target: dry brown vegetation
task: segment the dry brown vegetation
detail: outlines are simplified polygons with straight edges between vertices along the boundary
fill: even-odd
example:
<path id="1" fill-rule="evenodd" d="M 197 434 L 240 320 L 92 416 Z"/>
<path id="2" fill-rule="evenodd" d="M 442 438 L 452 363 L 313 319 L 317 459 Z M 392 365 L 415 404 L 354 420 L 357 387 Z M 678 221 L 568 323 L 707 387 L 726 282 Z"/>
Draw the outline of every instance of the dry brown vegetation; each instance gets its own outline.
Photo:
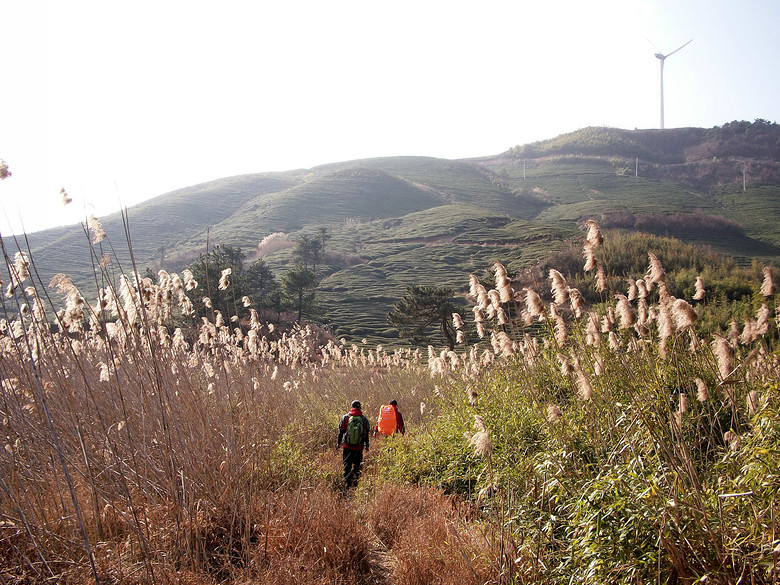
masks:
<path id="1" fill-rule="evenodd" d="M 733 330 L 706 339 L 696 331 L 697 302 L 670 295 L 661 259 L 649 251 L 647 272 L 624 291 L 608 290 L 599 225 L 589 222 L 583 258 L 608 302 L 591 307 L 556 269 L 549 269 L 549 289 L 517 290 L 502 264 L 493 265 L 495 290 L 471 279 L 477 337 L 457 351 L 387 350 L 322 340 L 311 326 L 280 334 L 254 317 L 244 325 L 216 312 L 196 326 L 189 323 L 188 277 L 160 272 L 158 285 L 131 272 L 114 282 L 104 265 L 96 264 L 96 281 L 105 283 L 94 306 L 62 275 L 53 284 L 64 306 L 53 315 L 29 256 L 4 250 L 10 274 L 0 341 L 0 382 L 3 449 L 0 453 L 0 575 L 3 583 L 414 583 L 646 582 L 650 580 L 771 583 L 777 580 L 775 498 L 778 488 L 778 377 L 776 292 L 770 267 L 756 291 L 757 313 Z M 343 493 L 334 442 L 337 419 L 353 398 L 360 398 L 369 416 L 392 396 L 405 403 L 409 437 L 375 441 L 366 461 L 368 470 L 357 492 Z M 93 246 L 100 243 L 100 230 L 92 223 Z"/>

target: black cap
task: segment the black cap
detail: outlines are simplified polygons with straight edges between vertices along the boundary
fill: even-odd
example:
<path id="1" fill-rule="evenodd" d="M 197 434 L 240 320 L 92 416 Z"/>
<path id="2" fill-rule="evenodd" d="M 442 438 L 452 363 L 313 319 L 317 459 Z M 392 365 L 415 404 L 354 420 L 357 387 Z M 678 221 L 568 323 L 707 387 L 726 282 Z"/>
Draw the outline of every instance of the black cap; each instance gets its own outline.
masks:
<path id="1" fill-rule="evenodd" d="M 354 408 L 360 409 L 361 408 L 361 404 L 360 401 L 356 400 L 352 402 L 351 407 Z"/>
<path id="2" fill-rule="evenodd" d="M 397 406 L 397 401 L 393 399 L 389 403 L 390 405 Z"/>

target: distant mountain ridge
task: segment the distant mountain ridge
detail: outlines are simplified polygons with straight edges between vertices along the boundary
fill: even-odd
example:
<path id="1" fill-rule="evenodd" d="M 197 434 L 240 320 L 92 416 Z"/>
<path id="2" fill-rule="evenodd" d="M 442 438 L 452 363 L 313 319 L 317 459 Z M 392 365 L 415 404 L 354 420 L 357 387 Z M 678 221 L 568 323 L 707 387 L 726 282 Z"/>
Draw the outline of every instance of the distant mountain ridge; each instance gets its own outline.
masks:
<path id="1" fill-rule="evenodd" d="M 641 159 L 648 176 L 674 180 L 703 189 L 709 188 L 741 178 L 742 169 L 749 171 L 753 181 L 775 183 L 780 182 L 780 130 L 778 124 L 759 119 L 754 122 L 737 121 L 709 129 L 695 128 L 629 130 L 601 127 L 589 127 L 551 139 L 511 148 L 508 155 L 518 158 L 536 158 L 559 155 L 573 155 Z"/>
<path id="2" fill-rule="evenodd" d="M 283 232 L 293 239 L 325 227 L 331 235 L 325 262 L 318 271 L 325 318 L 344 335 L 390 335 L 383 316 L 411 283 L 463 288 L 469 274 L 500 260 L 516 272 L 581 236 L 577 223 L 590 216 L 617 223 L 621 227 L 667 233 L 729 253 L 746 263 L 754 258 L 777 263 L 780 254 L 780 126 L 760 119 L 754 122 L 734 122 L 710 129 L 625 130 L 610 128 L 586 128 L 545 141 L 514 147 L 503 153 L 480 158 L 453 160 L 410 156 L 357 160 L 277 173 L 261 173 L 224 178 L 174 191 L 128 209 L 130 235 L 137 269 L 181 271 L 209 247 L 219 244 L 238 246 L 255 258 L 257 244 L 270 233 Z M 57 272 L 66 273 L 89 295 L 96 287 L 87 241 L 80 225 L 35 232 L 28 236 L 33 257 L 44 284 Z M 96 253 L 114 255 L 114 269 L 131 270 L 120 213 L 100 218 L 109 238 Z M 280 277 L 292 264 L 289 248 L 263 258 Z M 6 237 L 7 250 L 15 250 L 15 244 Z"/>
<path id="3" fill-rule="evenodd" d="M 754 122 L 736 121 L 709 129 L 693 128 L 630 130 L 605 127 L 588 127 L 550 139 L 511 148 L 508 154 L 521 158 L 535 158 L 557 154 L 579 154 L 601 156 L 639 157 L 654 163 L 682 163 L 704 158 L 719 157 L 747 157 L 780 161 L 780 125 L 760 119 Z"/>

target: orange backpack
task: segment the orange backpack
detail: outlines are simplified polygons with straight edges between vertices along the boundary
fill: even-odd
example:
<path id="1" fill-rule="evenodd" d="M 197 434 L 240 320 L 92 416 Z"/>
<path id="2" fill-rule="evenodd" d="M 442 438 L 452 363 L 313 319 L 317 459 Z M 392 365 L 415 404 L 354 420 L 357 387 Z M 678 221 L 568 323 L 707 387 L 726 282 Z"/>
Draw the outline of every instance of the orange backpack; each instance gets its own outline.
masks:
<path id="1" fill-rule="evenodd" d="M 396 415 L 394 407 L 391 405 L 382 405 L 380 408 L 377 423 L 377 429 L 379 433 L 385 436 L 389 436 L 395 433 L 397 425 Z"/>

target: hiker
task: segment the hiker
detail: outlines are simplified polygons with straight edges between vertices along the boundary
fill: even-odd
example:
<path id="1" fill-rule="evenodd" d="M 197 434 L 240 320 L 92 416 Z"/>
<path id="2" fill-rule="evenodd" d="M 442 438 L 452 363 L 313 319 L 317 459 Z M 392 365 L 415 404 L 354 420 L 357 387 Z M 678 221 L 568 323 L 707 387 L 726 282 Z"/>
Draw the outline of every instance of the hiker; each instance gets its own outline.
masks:
<path id="1" fill-rule="evenodd" d="M 381 434 L 385 436 L 389 436 L 395 433 L 405 434 L 405 427 L 402 415 L 398 409 L 396 400 L 391 400 L 388 405 L 381 405 L 376 424 L 373 431 L 374 436 Z"/>
<path id="2" fill-rule="evenodd" d="M 350 411 L 342 417 L 339 425 L 338 446 L 343 447 L 342 456 L 346 489 L 357 486 L 361 472 L 363 455 L 363 449 L 369 450 L 369 434 L 370 424 L 367 418 L 362 414 L 360 402 L 356 400 L 351 403 Z"/>

